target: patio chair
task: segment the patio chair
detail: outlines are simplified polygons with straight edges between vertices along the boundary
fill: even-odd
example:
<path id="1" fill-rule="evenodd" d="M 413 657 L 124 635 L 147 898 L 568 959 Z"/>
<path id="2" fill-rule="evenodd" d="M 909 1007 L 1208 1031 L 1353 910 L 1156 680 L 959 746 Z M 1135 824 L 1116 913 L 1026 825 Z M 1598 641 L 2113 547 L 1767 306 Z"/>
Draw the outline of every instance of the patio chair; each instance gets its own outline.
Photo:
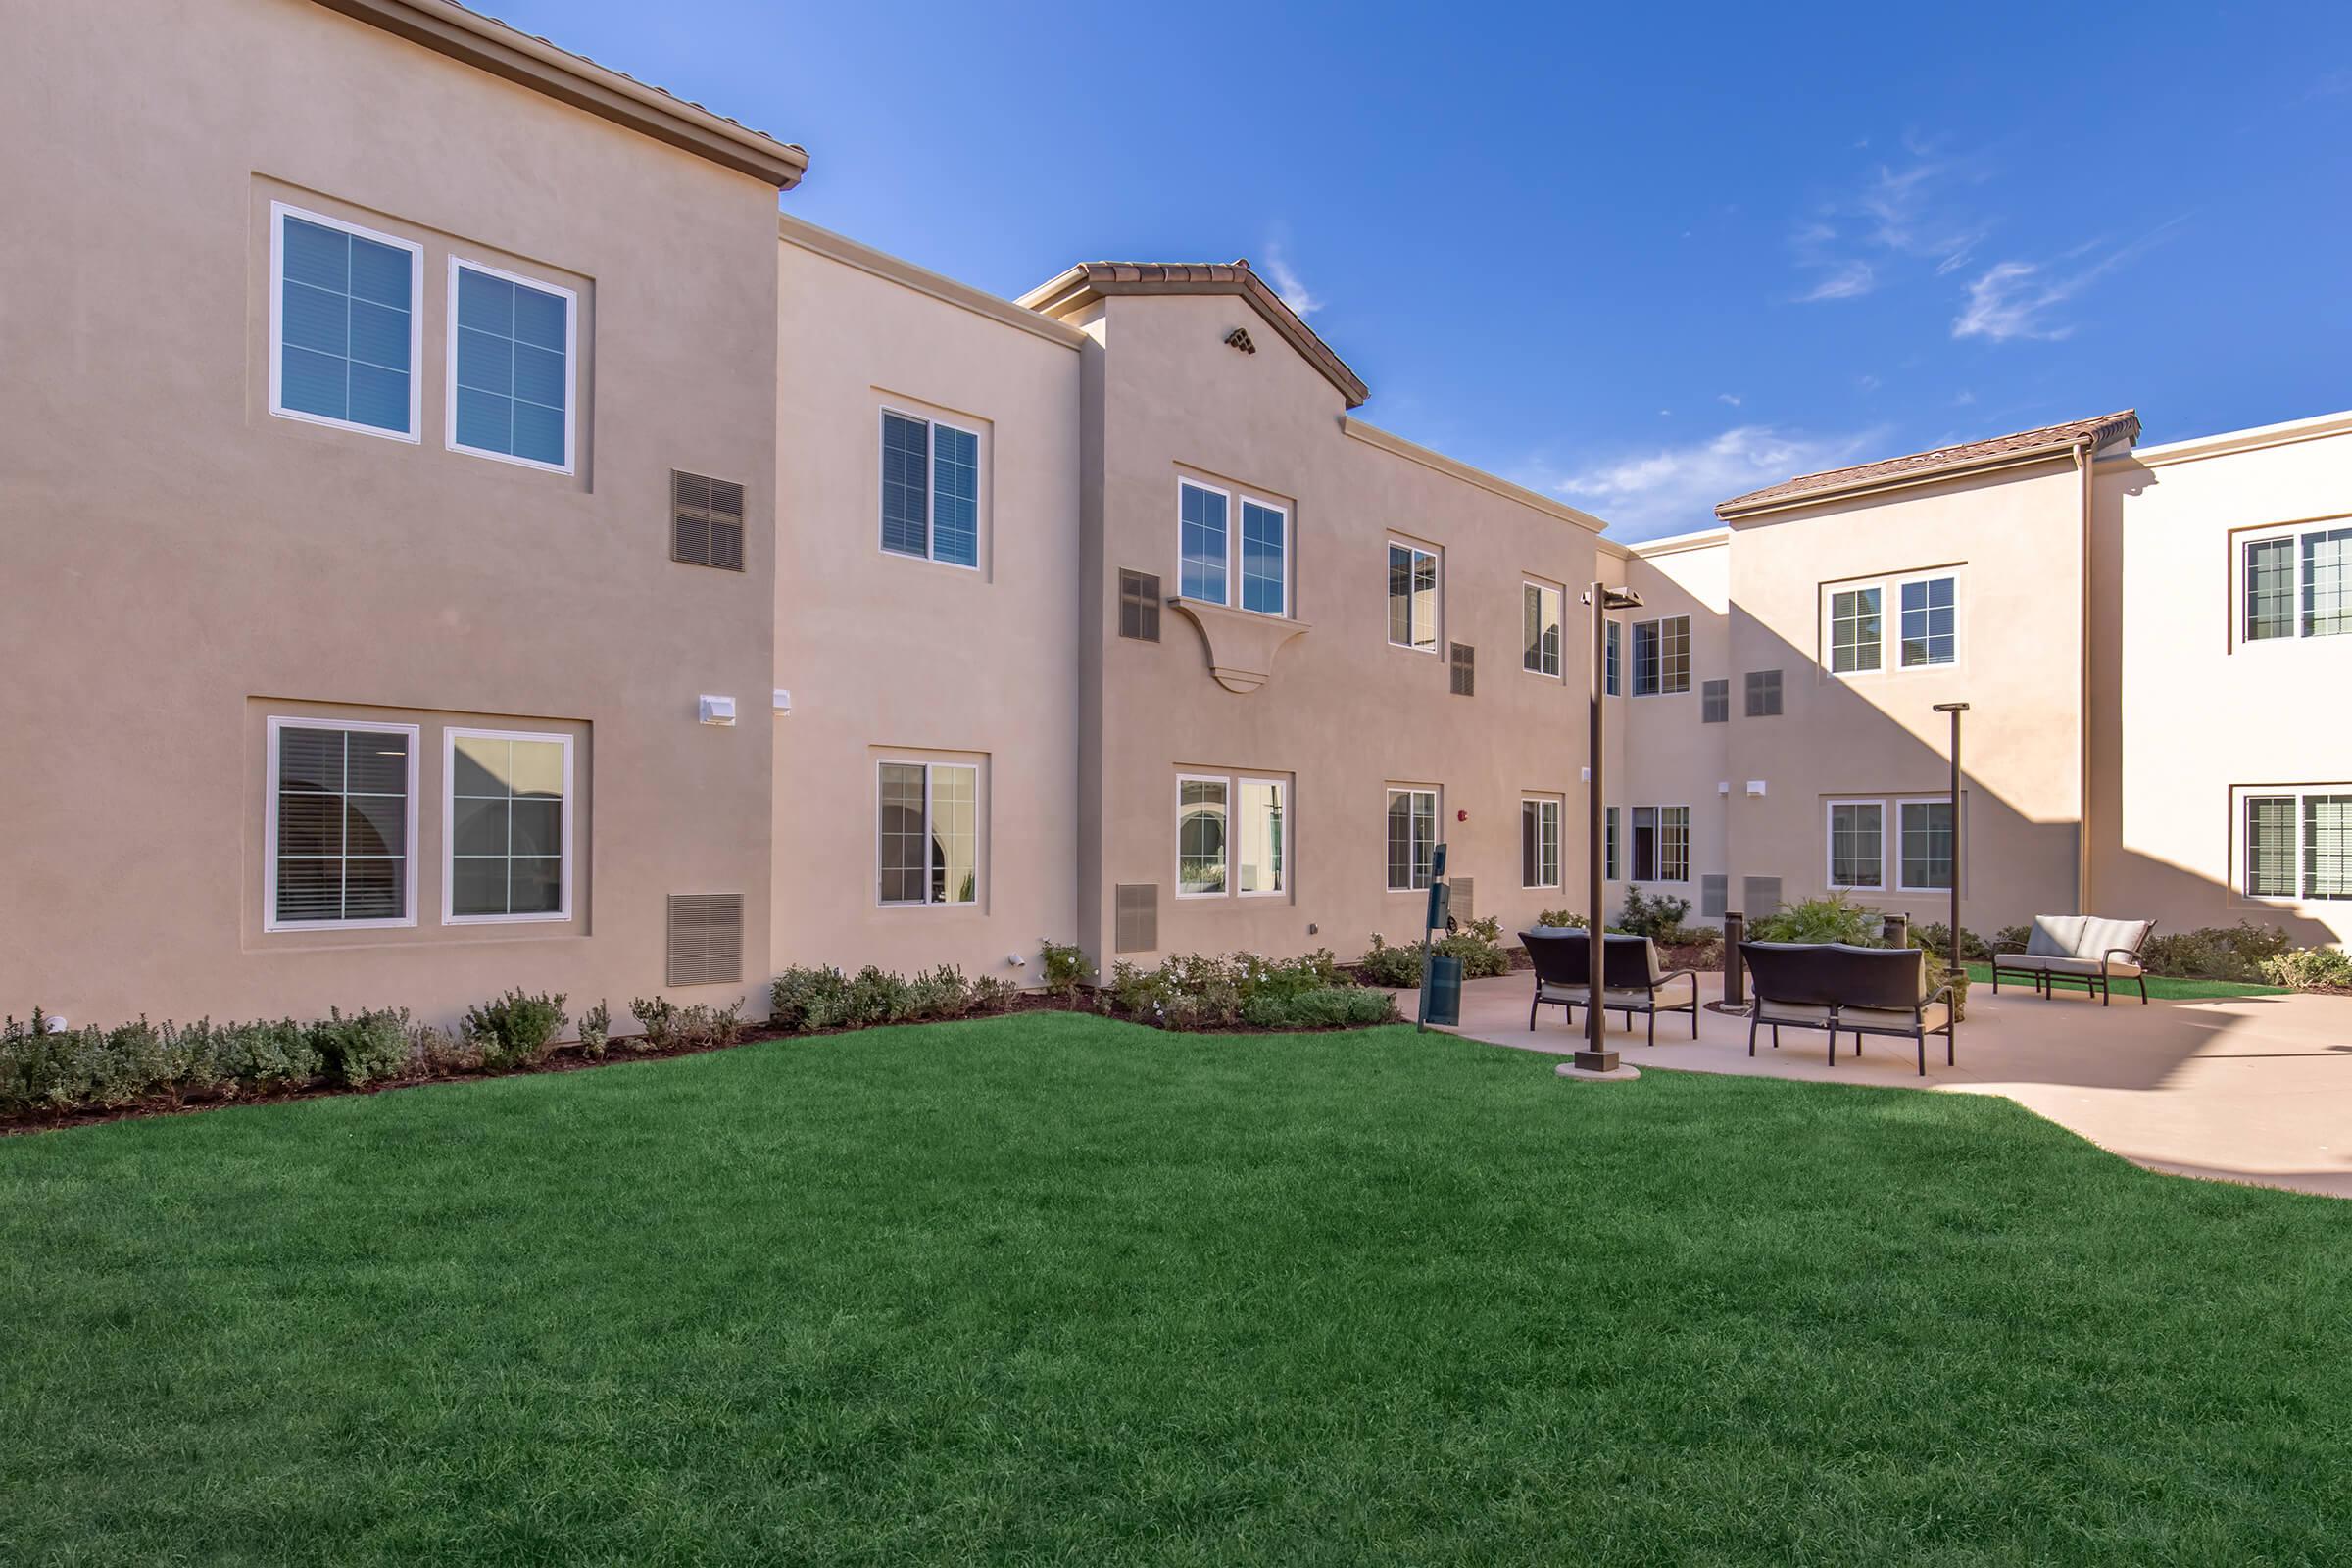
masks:
<path id="1" fill-rule="evenodd" d="M 1696 973 L 1688 969 L 1662 973 L 1656 946 L 1646 937 L 1611 933 L 1605 937 L 1602 1010 L 1622 1012 L 1630 1030 L 1634 1013 L 1647 1014 L 1648 1044 L 1655 1045 L 1656 1016 L 1661 1012 L 1689 1012 L 1693 1040 L 1698 1036 Z M 1536 968 L 1536 989 L 1530 1011 L 1530 1031 L 1534 1030 L 1541 1005 L 1561 1004 L 1568 1022 L 1574 1023 L 1576 1006 L 1589 1003 L 1590 932 L 1571 928 L 1540 927 L 1521 933 L 1521 939 Z M 1681 1000 L 1661 1000 L 1661 994 L 1678 981 L 1688 982 Z"/>
<path id="2" fill-rule="evenodd" d="M 2003 978 L 2032 980 L 2037 995 L 2054 996 L 2053 982 L 2062 979 L 2082 984 L 2087 995 L 2096 992 L 2103 1006 L 2110 1004 L 2112 980 L 2119 978 L 2135 981 L 2144 1006 L 2148 998 L 2140 953 L 2156 922 L 2068 915 L 2036 915 L 2025 952 L 1995 955 L 1991 967 L 1995 995 Z"/>
<path id="3" fill-rule="evenodd" d="M 1749 1054 L 1754 1055 L 1759 1028 L 1770 1027 L 1776 1050 L 1782 1026 L 1828 1030 L 1830 1065 L 1835 1065 L 1838 1034 L 1843 1029 L 1855 1033 L 1857 1055 L 1865 1033 L 1914 1040 L 1920 1076 L 1925 1076 L 1925 1039 L 1939 1032 L 1946 1040 L 1947 1066 L 1955 1060 L 1949 983 L 1929 989 L 1926 952 L 1916 949 L 1878 949 L 1836 944 L 1742 943 L 1739 952 L 1751 980 Z"/>

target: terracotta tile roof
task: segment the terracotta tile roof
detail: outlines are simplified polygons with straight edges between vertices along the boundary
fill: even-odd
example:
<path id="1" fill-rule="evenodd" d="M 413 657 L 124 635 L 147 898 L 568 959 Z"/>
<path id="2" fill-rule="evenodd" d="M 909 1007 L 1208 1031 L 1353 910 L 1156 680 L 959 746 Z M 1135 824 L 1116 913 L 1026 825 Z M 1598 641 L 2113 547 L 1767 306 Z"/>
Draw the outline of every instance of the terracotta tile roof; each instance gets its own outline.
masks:
<path id="1" fill-rule="evenodd" d="M 1293 347 L 1341 391 L 1350 409 L 1368 399 L 1368 387 L 1243 258 L 1231 263 L 1149 263 L 1108 261 L 1081 263 L 1019 298 L 1018 304 L 1059 318 L 1092 299 L 1114 294 L 1236 294 L 1247 300 Z"/>
<path id="2" fill-rule="evenodd" d="M 1714 509 L 1720 518 L 1814 496 L 1859 492 L 1950 472 L 1957 472 L 2034 454 L 2062 452 L 2076 446 L 2087 446 L 2093 453 L 2120 440 L 2128 443 L 2137 439 L 2140 427 L 2134 411 L 2126 410 L 2097 416 L 1796 477 L 1724 501 Z"/>

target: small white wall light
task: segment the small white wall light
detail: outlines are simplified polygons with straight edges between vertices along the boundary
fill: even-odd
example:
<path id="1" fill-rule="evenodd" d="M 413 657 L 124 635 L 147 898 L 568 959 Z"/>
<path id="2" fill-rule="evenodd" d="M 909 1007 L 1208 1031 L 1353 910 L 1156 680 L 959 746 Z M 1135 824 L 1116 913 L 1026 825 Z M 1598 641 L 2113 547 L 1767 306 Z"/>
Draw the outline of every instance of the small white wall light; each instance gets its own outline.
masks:
<path id="1" fill-rule="evenodd" d="M 1718 791 L 1720 795 L 1729 795 L 1731 788 L 1730 781 L 1720 781 L 1718 787 Z"/>
<path id="2" fill-rule="evenodd" d="M 1015 953 L 1007 956 L 1006 962 L 1008 966 L 1017 968 L 1026 966 L 1028 960 L 1026 956 Z"/>
<path id="3" fill-rule="evenodd" d="M 779 716 L 787 714 L 792 710 L 792 698 L 790 690 L 785 688 L 774 688 L 772 695 L 772 711 Z"/>
<path id="4" fill-rule="evenodd" d="M 1580 780 L 1587 783 L 1591 782 L 1592 772 L 1590 765 L 1586 765 L 1580 769 Z"/>
<path id="5" fill-rule="evenodd" d="M 1767 793 L 1766 780 L 1752 779 L 1746 782 L 1745 793 L 1751 797 L 1764 797 Z"/>
<path id="6" fill-rule="evenodd" d="M 701 723 L 713 726 L 733 726 L 736 721 L 735 700 L 730 696 L 705 694 L 699 697 L 699 714 Z"/>

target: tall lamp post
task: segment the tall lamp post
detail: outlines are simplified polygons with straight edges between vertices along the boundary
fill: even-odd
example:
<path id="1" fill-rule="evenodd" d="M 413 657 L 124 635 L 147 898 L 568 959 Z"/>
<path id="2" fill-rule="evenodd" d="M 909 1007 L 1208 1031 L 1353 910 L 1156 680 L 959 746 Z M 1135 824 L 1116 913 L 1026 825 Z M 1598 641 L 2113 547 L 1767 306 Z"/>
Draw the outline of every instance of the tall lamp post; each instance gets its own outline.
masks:
<path id="1" fill-rule="evenodd" d="M 1934 710 L 1948 714 L 1950 721 L 1949 757 L 1950 772 L 1948 785 L 1951 839 L 1949 924 L 1950 960 L 1954 977 L 1966 976 L 1961 920 L 1961 895 L 1962 838 L 1961 815 L 1962 760 L 1962 715 L 1971 707 L 1966 702 L 1936 704 Z"/>
<path id="2" fill-rule="evenodd" d="M 1612 1072 L 1619 1066 L 1618 1053 L 1605 1049 L 1603 1001 L 1605 958 L 1604 869 L 1605 838 L 1604 735 L 1607 612 L 1641 608 L 1642 602 L 1638 593 L 1593 581 L 1582 598 L 1591 609 L 1592 654 L 1590 668 L 1589 765 L 1589 944 L 1586 1047 L 1572 1055 L 1575 1068 L 1591 1072 Z"/>

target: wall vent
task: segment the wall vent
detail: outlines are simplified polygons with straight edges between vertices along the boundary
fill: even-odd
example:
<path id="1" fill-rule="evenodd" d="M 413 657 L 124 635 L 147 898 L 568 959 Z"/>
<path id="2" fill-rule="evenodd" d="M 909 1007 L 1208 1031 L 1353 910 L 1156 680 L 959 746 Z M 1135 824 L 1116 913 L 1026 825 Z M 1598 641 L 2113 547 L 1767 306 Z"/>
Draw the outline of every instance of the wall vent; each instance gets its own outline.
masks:
<path id="1" fill-rule="evenodd" d="M 1155 643 L 1160 640 L 1160 580 L 1157 575 L 1123 569 L 1118 573 L 1119 603 L 1118 635 L 1123 638 Z"/>
<path id="2" fill-rule="evenodd" d="M 1448 881 L 1450 890 L 1449 908 L 1451 915 L 1460 925 L 1467 926 L 1475 917 L 1475 879 L 1470 877 L 1450 877 Z"/>
<path id="3" fill-rule="evenodd" d="M 671 895 L 667 901 L 667 938 L 666 984 L 675 987 L 742 982 L 743 972 L 743 896 L 739 894 Z"/>
<path id="4" fill-rule="evenodd" d="M 1750 876 L 1742 878 L 1743 916 L 1751 922 L 1777 912 L 1782 903 L 1782 884 L 1780 878 Z"/>
<path id="5" fill-rule="evenodd" d="M 1701 876 L 1701 903 L 1700 913 L 1702 918 L 1719 919 L 1726 914 L 1728 906 L 1728 874 L 1706 874 Z"/>
<path id="6" fill-rule="evenodd" d="M 736 571 L 744 570 L 744 485 L 672 469 L 672 559 L 681 563 Z"/>
<path id="7" fill-rule="evenodd" d="M 1113 948 L 1115 953 L 1146 953 L 1158 949 L 1157 926 L 1158 888 L 1156 884 L 1114 884 L 1114 935 Z"/>
<path id="8" fill-rule="evenodd" d="M 1745 676 L 1745 715 L 1749 717 L 1776 716 L 1782 714 L 1782 670 L 1777 669 L 1750 671 Z"/>
<path id="9" fill-rule="evenodd" d="M 1470 645 L 1451 643 L 1450 648 L 1450 689 L 1452 695 L 1473 696 L 1475 692 L 1475 649 Z"/>

